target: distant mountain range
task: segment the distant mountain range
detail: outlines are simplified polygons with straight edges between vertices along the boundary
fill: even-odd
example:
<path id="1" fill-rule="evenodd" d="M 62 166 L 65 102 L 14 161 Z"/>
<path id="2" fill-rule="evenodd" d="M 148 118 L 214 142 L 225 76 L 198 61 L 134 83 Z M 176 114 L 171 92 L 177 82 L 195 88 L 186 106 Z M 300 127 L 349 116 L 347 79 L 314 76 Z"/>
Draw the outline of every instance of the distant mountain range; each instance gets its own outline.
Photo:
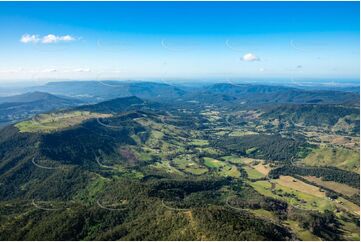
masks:
<path id="1" fill-rule="evenodd" d="M 135 96 L 143 99 L 155 101 L 170 101 L 173 103 L 177 101 L 183 102 L 186 101 L 198 100 L 207 103 L 217 103 L 227 101 L 247 103 L 266 103 L 270 102 L 279 103 L 303 103 L 344 104 L 358 105 L 359 99 L 358 93 L 338 91 L 320 90 L 308 90 L 290 87 L 252 84 L 239 84 L 219 83 L 201 87 L 185 88 L 181 86 L 152 82 L 144 82 L 94 81 L 76 81 L 72 82 L 55 82 L 49 83 L 43 86 L 32 87 L 31 90 L 36 91 L 48 92 L 57 95 L 64 95 L 81 99 L 90 102 L 106 100 L 122 97 Z"/>
<path id="2" fill-rule="evenodd" d="M 55 101 L 60 102 L 67 102 L 72 101 L 74 102 L 76 100 L 71 100 L 68 98 L 56 96 L 48 93 L 37 91 L 33 91 L 35 92 L 29 92 L 22 94 L 12 96 L 4 97 L 0 97 L 0 103 L 26 103 L 38 101 L 44 101 L 46 100 L 51 102 Z"/>
<path id="3" fill-rule="evenodd" d="M 58 109 L 70 107 L 78 105 L 82 103 L 82 101 L 70 98 L 61 97 L 53 95 L 48 93 L 40 92 L 36 91 L 18 95 L 6 97 L 0 97 L 0 126 L 16 122 L 20 120 L 26 119 L 36 114 L 50 111 Z"/>
<path id="4" fill-rule="evenodd" d="M 157 100 L 171 99 L 178 98 L 186 94 L 186 91 L 178 87 L 166 84 L 149 82 L 130 82 L 108 81 L 75 81 L 71 82 L 55 82 L 49 83 L 43 86 L 37 86 L 30 89 L 31 90 L 51 93 L 57 95 L 64 95 L 79 98 L 90 102 L 106 100 L 122 97 L 137 96 L 141 98 Z"/>
<path id="5" fill-rule="evenodd" d="M 71 81 L 69 82 L 52 82 L 42 86 L 35 86 L 26 89 L 27 93 L 13 96 L 4 97 L 0 97 L 0 126 L 10 123 L 29 118 L 36 114 L 58 109 L 73 107 L 83 104 L 94 104 L 103 101 L 125 97 L 135 96 L 142 99 L 155 103 L 159 102 L 164 104 L 168 103 L 179 106 L 188 105 L 195 102 L 202 105 L 241 105 L 249 107 L 266 104 L 337 104 L 355 106 L 359 106 L 359 97 L 358 93 L 350 92 L 319 90 L 307 90 L 290 87 L 265 85 L 220 83 L 207 85 L 200 87 L 186 87 L 161 83 L 149 82 L 87 81 Z"/>

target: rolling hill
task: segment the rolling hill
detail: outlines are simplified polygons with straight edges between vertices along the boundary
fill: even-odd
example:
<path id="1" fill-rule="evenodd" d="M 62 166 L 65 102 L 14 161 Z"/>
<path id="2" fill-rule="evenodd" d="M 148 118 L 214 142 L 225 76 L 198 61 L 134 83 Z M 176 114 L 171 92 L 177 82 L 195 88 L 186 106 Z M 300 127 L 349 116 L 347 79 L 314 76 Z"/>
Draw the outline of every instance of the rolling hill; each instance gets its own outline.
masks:
<path id="1" fill-rule="evenodd" d="M 88 83 L 88 88 L 76 82 L 80 89 L 68 89 L 70 94 L 76 96 L 87 88 L 104 101 L 92 104 L 86 103 L 41 113 L 0 130 L 0 239 L 29 240 L 176 240 L 180 239 L 189 240 L 343 240 L 359 238 L 359 198 L 356 169 L 359 135 L 355 133 L 346 135 L 338 130 L 345 130 L 350 121 L 359 119 L 358 108 L 333 103 L 342 103 L 346 100 L 353 101 L 354 95 L 338 92 L 334 101 L 330 99 L 331 93 L 305 91 L 291 88 L 259 85 L 212 85 L 202 90 L 197 88 L 178 92 L 171 85 L 140 83 L 125 90 L 109 87 L 107 96 L 103 88 L 91 90 L 100 84 Z M 282 119 L 304 125 L 292 126 L 282 125 Z M 329 151 L 324 152 L 321 138 L 328 140 Z M 305 104 L 314 98 L 324 100 L 320 103 Z M 62 101 L 47 95 L 36 94 L 50 100 Z M 334 157 L 337 164 L 330 166 L 329 157 Z M 322 167 L 317 166 L 317 160 L 324 162 Z M 28 104 L 41 102 L 34 99 Z M 136 97 L 130 92 L 140 92 Z M 242 105 L 247 101 L 252 105 Z M 343 151 L 338 155 L 333 151 Z"/>
<path id="2" fill-rule="evenodd" d="M 75 106 L 82 104 L 83 103 L 79 100 L 69 98 L 59 97 L 48 93 L 38 92 L 32 92 L 19 95 L 6 97 L 0 97 L 0 126 L 26 119 L 35 115 L 35 114 L 42 113 L 58 109 L 67 108 Z"/>

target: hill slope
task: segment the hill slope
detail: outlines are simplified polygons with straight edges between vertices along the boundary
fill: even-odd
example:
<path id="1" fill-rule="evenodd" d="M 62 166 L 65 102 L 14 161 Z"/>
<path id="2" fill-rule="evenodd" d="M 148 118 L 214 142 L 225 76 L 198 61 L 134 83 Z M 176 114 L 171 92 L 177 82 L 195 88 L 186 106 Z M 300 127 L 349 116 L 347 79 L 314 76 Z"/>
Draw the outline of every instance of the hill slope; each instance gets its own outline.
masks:
<path id="1" fill-rule="evenodd" d="M 81 104 L 82 102 L 78 100 L 60 97 L 48 93 L 36 92 L 32 92 L 14 96 L 6 97 L 0 97 L 0 126 L 3 125 L 16 122 L 20 120 L 26 119 L 35 115 L 35 114 L 47 112 L 53 110 L 64 108 L 72 107 Z"/>

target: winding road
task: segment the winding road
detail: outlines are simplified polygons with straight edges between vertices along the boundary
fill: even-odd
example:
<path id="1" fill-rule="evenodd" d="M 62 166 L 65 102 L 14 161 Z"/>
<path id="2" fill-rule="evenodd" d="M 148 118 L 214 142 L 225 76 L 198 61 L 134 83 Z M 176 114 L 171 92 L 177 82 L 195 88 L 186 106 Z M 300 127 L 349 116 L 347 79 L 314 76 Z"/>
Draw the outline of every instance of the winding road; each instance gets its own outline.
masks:
<path id="1" fill-rule="evenodd" d="M 189 209 L 174 208 L 169 206 L 164 203 L 164 200 L 162 200 L 162 206 L 170 210 L 177 211 L 181 211 L 186 212 L 191 210 Z"/>
<path id="2" fill-rule="evenodd" d="M 65 208 L 44 208 L 40 206 L 37 204 L 36 203 L 34 198 L 32 201 L 32 205 L 36 207 L 38 209 L 39 209 L 47 211 L 58 211 L 63 209 Z"/>
<path id="3" fill-rule="evenodd" d="M 49 167 L 40 165 L 35 162 L 35 157 L 33 157 L 32 162 L 34 165 L 40 168 L 45 169 L 52 170 L 61 168 L 59 167 L 61 166 L 57 167 Z"/>

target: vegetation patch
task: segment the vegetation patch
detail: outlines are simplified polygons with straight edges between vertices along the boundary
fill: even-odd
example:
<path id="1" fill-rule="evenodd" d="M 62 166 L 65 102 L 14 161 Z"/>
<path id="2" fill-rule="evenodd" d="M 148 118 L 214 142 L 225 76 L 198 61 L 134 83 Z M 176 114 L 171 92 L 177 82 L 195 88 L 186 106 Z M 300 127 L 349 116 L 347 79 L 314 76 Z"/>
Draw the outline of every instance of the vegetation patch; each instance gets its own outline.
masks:
<path id="1" fill-rule="evenodd" d="M 342 169 L 354 172 L 359 173 L 360 165 L 360 160 L 359 153 L 353 150 L 344 148 L 325 146 L 326 147 L 321 147 L 314 150 L 304 159 L 302 160 L 302 164 L 310 166 L 333 166 Z"/>
<path id="2" fill-rule="evenodd" d="M 208 169 L 205 167 L 197 163 L 197 162 L 194 157 L 193 157 L 190 155 L 182 155 L 178 157 L 174 159 L 173 159 L 171 164 L 178 168 L 179 169 L 184 172 L 189 173 L 196 175 L 199 175 L 204 174 L 208 172 Z"/>
<path id="3" fill-rule="evenodd" d="M 37 132 L 44 133 L 48 133 L 67 128 L 81 123 L 89 119 L 98 118 L 103 118 L 110 117 L 110 114 L 106 114 L 94 113 L 86 111 L 75 111 L 73 112 L 62 112 L 46 114 L 41 114 L 35 117 L 31 120 L 20 122 L 15 125 L 19 130 L 21 132 L 29 132 L 33 133 Z"/>
<path id="4" fill-rule="evenodd" d="M 352 196 L 359 193 L 359 189 L 349 186 L 348 185 L 332 181 L 326 181 L 321 178 L 318 178 L 314 176 L 304 176 L 305 179 L 321 186 L 332 190 L 338 192 L 347 196 Z"/>
<path id="5" fill-rule="evenodd" d="M 212 168 L 217 168 L 225 166 L 226 165 L 222 162 L 218 160 L 206 157 L 204 158 L 202 159 L 204 159 L 204 163 L 207 167 Z"/>
<path id="6" fill-rule="evenodd" d="M 247 172 L 248 178 L 253 179 L 258 179 L 263 178 L 266 176 L 255 169 L 249 166 L 243 166 L 243 169 Z"/>
<path id="7" fill-rule="evenodd" d="M 277 168 L 270 171 L 269 176 L 273 178 L 277 178 L 281 175 L 289 175 L 312 176 L 321 177 L 325 180 L 329 181 L 333 181 L 341 183 L 346 184 L 353 187 L 358 188 L 360 187 L 360 175 L 356 173 L 346 171 L 335 168 L 329 167 L 312 167 L 290 166 L 283 166 L 278 168 Z"/>
<path id="8" fill-rule="evenodd" d="M 314 196 L 321 197 L 321 198 L 325 197 L 325 193 L 320 191 L 320 189 L 319 188 L 309 184 L 303 182 L 293 177 L 289 176 L 280 176 L 278 179 L 274 180 L 274 181 L 282 186 L 288 187 L 304 193 L 313 195 Z"/>

